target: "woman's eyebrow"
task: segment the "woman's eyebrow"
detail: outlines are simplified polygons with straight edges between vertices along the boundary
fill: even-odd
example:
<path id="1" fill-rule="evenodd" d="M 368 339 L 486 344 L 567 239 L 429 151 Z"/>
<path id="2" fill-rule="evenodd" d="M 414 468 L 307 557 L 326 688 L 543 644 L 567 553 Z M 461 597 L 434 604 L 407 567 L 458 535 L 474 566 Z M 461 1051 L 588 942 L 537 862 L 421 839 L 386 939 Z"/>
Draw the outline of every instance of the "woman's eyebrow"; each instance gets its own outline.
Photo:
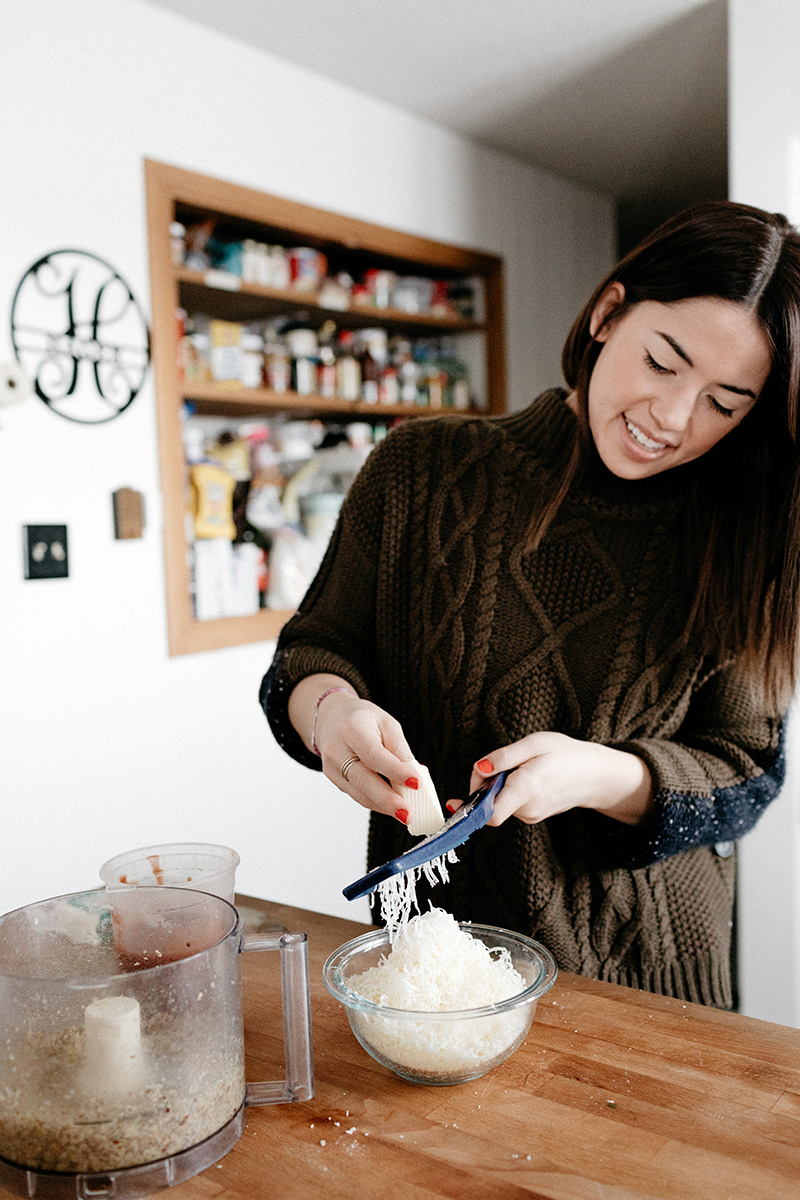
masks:
<path id="1" fill-rule="evenodd" d="M 695 365 L 689 355 L 677 341 L 668 334 L 664 332 L 656 330 L 655 332 L 667 342 L 671 347 L 691 368 Z"/>
<path id="2" fill-rule="evenodd" d="M 694 367 L 694 363 L 689 355 L 681 345 L 673 338 L 665 332 L 656 330 L 657 335 L 661 337 L 668 343 L 678 356 L 684 360 L 690 367 Z M 750 389 L 720 383 L 719 386 L 724 390 L 729 391 L 735 394 L 750 397 L 755 400 L 757 398 L 755 392 Z"/>

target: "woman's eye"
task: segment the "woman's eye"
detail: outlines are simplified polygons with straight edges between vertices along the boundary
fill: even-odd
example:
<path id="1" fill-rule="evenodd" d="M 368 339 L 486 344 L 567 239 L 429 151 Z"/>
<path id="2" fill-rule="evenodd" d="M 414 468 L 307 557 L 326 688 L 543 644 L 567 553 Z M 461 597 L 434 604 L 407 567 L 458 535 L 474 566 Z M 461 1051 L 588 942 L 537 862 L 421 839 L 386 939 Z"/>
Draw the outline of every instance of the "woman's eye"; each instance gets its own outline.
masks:
<path id="1" fill-rule="evenodd" d="M 727 418 L 730 418 L 734 416 L 734 410 L 726 407 L 721 404 L 711 395 L 709 398 L 713 408 L 720 414 Z"/>
<path id="2" fill-rule="evenodd" d="M 668 368 L 658 363 L 649 352 L 646 352 L 646 362 L 650 369 L 659 374 L 663 374 L 668 373 Z"/>

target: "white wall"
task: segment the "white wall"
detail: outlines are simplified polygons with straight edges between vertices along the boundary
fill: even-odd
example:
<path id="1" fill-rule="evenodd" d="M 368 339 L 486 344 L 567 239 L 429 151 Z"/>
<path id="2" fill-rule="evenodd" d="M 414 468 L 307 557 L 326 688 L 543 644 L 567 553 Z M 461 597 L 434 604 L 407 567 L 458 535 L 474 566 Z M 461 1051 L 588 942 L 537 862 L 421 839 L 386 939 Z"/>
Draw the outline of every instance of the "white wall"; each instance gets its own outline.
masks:
<path id="1" fill-rule="evenodd" d="M 800 44 L 800 9 L 795 0 L 729 0 L 729 194 L 732 199 L 783 213 L 795 224 L 800 224 L 800 159 L 800 89 L 798 85 L 797 49 Z M 740 973 L 744 1013 L 800 1027 L 800 718 L 796 705 L 789 727 L 787 780 L 781 796 L 740 847 Z"/>
<path id="2" fill-rule="evenodd" d="M 273 743 L 255 697 L 273 647 L 263 644 L 174 659 L 167 657 L 153 385 L 151 378 L 129 410 L 107 426 L 77 426 L 52 415 L 39 400 L 0 410 L 0 674 L 3 696 L 0 742 L 0 912 L 48 895 L 95 885 L 102 860 L 132 846 L 182 839 L 223 841 L 241 852 L 240 891 L 367 920 L 341 897 L 341 888 L 364 871 L 365 814 L 319 776 L 296 765 Z M 28 266 L 44 252 L 63 247 L 85 248 L 113 262 L 149 308 L 142 160 L 146 156 L 435 238 L 475 246 L 506 255 L 510 396 L 516 407 L 559 379 L 559 348 L 574 313 L 613 260 L 613 209 L 609 200 L 536 170 L 136 0 L 4 0 L 4 65 L 0 75 L 2 171 L 0 188 L 0 362 L 11 357 L 7 316 L 15 285 Z M 68 580 L 22 581 L 20 540 L 23 523 L 67 523 L 72 571 Z M 110 492 L 125 484 L 144 491 L 149 524 L 142 541 L 113 541 Z"/>

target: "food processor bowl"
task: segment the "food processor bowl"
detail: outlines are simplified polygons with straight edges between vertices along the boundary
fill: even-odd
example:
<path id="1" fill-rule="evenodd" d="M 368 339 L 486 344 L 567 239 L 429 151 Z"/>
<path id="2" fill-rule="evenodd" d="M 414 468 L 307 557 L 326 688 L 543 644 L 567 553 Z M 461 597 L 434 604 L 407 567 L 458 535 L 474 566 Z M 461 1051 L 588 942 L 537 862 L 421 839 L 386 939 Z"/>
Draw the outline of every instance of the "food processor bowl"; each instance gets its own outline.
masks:
<path id="1" fill-rule="evenodd" d="M 305 934 L 245 937 L 236 908 L 218 897 L 186 889 L 159 887 L 86 892 L 45 900 L 0 917 L 0 1185 L 25 1196 L 137 1196 L 181 1182 L 220 1159 L 242 1134 L 244 1104 L 308 1099 L 313 1091 Z M 275 1083 L 245 1084 L 240 951 L 277 948 L 281 953 L 287 1078 Z"/>

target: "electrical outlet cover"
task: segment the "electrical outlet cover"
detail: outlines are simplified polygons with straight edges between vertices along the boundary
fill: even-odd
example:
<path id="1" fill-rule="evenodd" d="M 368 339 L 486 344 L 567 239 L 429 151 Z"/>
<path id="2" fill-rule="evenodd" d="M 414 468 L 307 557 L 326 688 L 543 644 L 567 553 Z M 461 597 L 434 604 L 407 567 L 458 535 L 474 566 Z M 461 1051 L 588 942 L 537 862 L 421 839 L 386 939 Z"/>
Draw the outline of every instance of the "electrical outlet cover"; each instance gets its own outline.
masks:
<path id="1" fill-rule="evenodd" d="M 25 525 L 23 530 L 24 566 L 26 579 L 61 578 L 68 576 L 68 549 L 66 525 Z"/>

